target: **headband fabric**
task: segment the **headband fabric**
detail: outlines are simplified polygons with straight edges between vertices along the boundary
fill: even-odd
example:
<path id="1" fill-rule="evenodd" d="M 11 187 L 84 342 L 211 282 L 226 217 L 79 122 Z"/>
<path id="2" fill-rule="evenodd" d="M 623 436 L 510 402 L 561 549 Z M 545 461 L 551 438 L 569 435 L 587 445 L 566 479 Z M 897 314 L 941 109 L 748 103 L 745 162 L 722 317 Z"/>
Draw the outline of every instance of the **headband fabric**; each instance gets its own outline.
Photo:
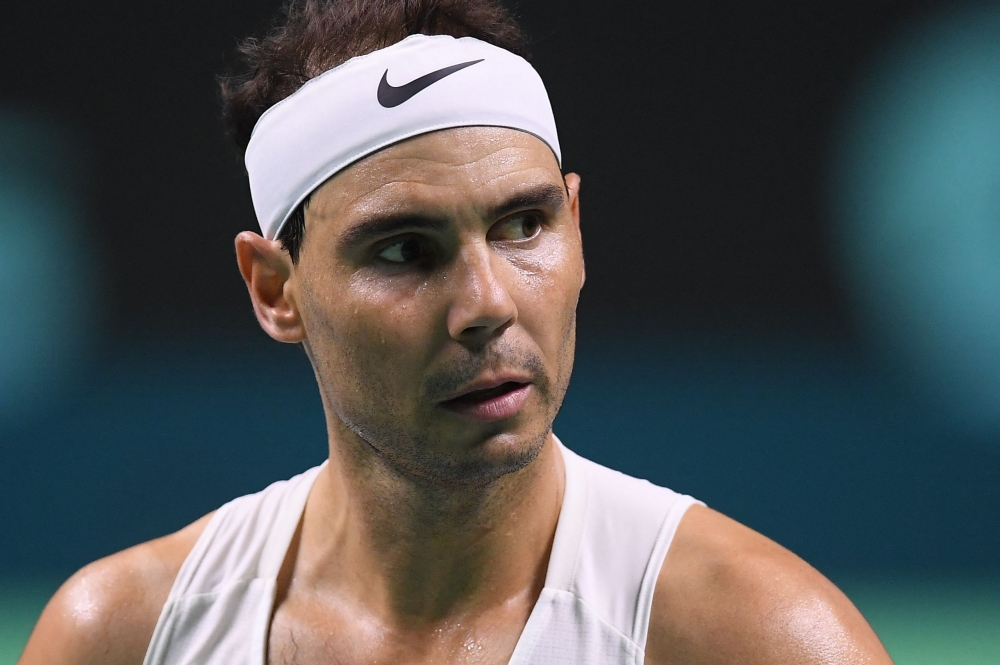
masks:
<path id="1" fill-rule="evenodd" d="M 330 177 L 362 158 L 405 139 L 441 129 L 470 126 L 495 126 L 515 129 L 535 135 L 550 147 L 561 167 L 561 156 L 553 113 L 541 78 L 526 60 L 508 51 L 471 37 L 413 35 L 386 48 L 354 58 L 304 84 L 298 91 L 266 111 L 255 125 L 245 156 L 253 203 L 264 238 L 275 239 L 298 204 Z"/>

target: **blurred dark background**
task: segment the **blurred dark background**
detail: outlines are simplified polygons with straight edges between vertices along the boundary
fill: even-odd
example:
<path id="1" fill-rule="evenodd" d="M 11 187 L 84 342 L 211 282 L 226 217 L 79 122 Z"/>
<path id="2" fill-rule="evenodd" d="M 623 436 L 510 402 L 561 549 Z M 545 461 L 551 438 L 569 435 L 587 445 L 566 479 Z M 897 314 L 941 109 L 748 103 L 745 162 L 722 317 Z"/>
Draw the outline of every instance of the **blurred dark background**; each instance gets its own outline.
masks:
<path id="1" fill-rule="evenodd" d="M 839 339 L 849 333 L 850 317 L 826 245 L 828 222 L 823 203 L 823 168 L 832 125 L 848 87 L 897 23 L 935 4 L 930 2 L 747 3 L 649 2 L 627 7 L 608 2 L 523 2 L 518 11 L 533 42 L 534 62 L 546 81 L 555 107 L 567 167 L 584 175 L 589 282 L 582 310 L 584 329 L 605 321 L 614 335 L 639 330 L 649 334 L 677 328 L 793 328 Z M 215 77 L 233 64 L 237 39 L 264 31 L 281 3 L 271 1 L 80 4 L 55 0 L 42 7 L 18 2 L 5 9 L 2 27 L 4 105 L 41 115 L 65 128 L 87 152 L 89 232 L 100 251 L 109 326 L 120 336 L 177 334 L 213 332 L 254 331 L 231 245 L 236 232 L 256 225 L 241 160 L 223 137 Z"/>
<path id="2" fill-rule="evenodd" d="M 583 221 L 588 280 L 580 307 L 580 351 L 573 385 L 556 429 L 568 446 L 603 463 L 697 496 L 790 547 L 834 579 L 955 576 L 994 580 L 1000 573 L 1000 98 L 1000 12 L 995 5 L 912 0 L 617 3 L 553 0 L 516 5 L 555 109 L 567 169 L 583 175 Z M 227 500 L 322 461 L 326 444 L 320 402 L 303 353 L 270 341 L 257 327 L 235 265 L 233 237 L 256 226 L 242 163 L 223 135 L 215 77 L 233 64 L 236 40 L 265 30 L 280 4 L 274 1 L 137 3 L 7 3 L 0 15 L 0 230 L 4 236 L 0 332 L 0 577 L 59 579 L 96 557 L 180 527 Z"/>

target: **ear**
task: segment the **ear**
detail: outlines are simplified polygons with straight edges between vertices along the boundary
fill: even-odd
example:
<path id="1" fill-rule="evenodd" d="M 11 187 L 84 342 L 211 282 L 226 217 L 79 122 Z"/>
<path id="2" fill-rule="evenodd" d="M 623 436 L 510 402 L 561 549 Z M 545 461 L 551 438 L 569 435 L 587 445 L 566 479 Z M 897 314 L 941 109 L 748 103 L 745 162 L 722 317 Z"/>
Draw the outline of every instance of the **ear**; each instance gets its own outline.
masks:
<path id="1" fill-rule="evenodd" d="M 570 210 L 577 232 L 580 237 L 582 247 L 582 234 L 580 226 L 580 203 L 579 199 L 581 182 L 581 177 L 575 173 L 567 173 L 564 178 L 569 198 Z M 581 267 L 581 288 L 583 287 L 586 278 L 585 273 L 585 266 Z"/>
<path id="2" fill-rule="evenodd" d="M 235 245 L 239 269 L 247 286 L 256 317 L 264 331 L 275 340 L 288 343 L 299 343 L 305 338 L 304 326 L 295 300 L 293 273 L 294 269 L 291 258 L 278 241 L 270 241 L 255 233 L 244 230 L 235 238 Z"/>

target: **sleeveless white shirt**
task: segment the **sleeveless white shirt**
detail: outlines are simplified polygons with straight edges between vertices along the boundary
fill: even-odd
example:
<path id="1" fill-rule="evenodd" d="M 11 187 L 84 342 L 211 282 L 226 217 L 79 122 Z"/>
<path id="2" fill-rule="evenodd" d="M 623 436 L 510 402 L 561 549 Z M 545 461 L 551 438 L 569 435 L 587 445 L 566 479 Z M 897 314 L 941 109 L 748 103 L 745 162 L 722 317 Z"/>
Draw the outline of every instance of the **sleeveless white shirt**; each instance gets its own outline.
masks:
<path id="1" fill-rule="evenodd" d="M 665 556 L 682 516 L 695 499 L 619 473 L 578 456 L 559 444 L 566 468 L 566 487 L 544 586 L 511 657 L 510 665 L 639 665 L 643 662 L 654 587 Z M 233 500 L 216 511 L 181 568 L 159 618 L 143 665 L 265 665 L 269 626 L 273 612 L 276 580 L 320 465 L 287 481 L 277 482 L 260 492 Z"/>

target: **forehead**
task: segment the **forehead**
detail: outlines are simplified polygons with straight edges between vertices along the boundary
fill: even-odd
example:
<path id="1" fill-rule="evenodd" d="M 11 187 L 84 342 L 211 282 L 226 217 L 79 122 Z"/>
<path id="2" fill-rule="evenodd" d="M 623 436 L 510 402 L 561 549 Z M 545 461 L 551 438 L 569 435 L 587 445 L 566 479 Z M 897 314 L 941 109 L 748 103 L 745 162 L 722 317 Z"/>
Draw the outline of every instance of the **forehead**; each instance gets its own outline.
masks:
<path id="1" fill-rule="evenodd" d="M 383 211 L 387 208 L 429 205 L 455 207 L 480 204 L 487 205 L 523 189 L 550 183 L 562 185 L 562 176 L 554 155 L 548 146 L 535 136 L 517 130 L 493 127 L 465 127 L 437 131 L 400 142 L 362 159 L 330 179 L 313 194 L 309 207 L 310 217 L 341 218 Z"/>

